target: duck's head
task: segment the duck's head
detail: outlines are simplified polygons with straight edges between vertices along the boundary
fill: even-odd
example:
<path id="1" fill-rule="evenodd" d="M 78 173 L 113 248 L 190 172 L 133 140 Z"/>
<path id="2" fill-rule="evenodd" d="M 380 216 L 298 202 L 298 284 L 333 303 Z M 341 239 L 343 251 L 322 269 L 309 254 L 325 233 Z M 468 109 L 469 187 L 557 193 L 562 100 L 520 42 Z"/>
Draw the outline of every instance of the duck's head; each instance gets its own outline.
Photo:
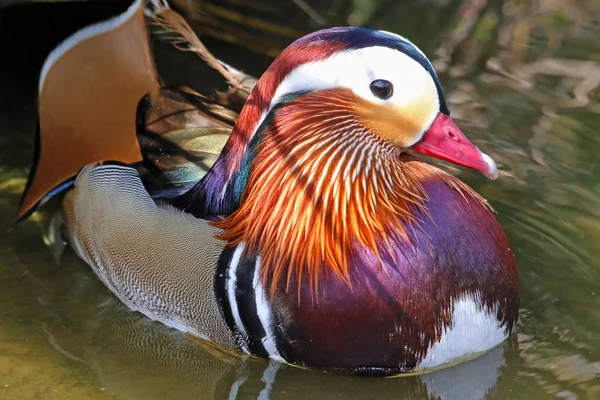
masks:
<path id="1" fill-rule="evenodd" d="M 391 237 L 408 237 L 408 225 L 418 220 L 419 210 L 426 213 L 426 191 L 422 184 L 432 177 L 476 194 L 450 175 L 424 163 L 404 162 L 403 153 L 421 153 L 480 171 L 493 180 L 498 176 L 495 162 L 469 141 L 450 117 L 438 77 L 425 55 L 410 41 L 393 33 L 347 27 L 321 30 L 299 39 L 286 48 L 261 77 L 240 114 L 233 132 L 213 172 L 204 180 L 204 193 L 209 193 L 206 204 L 222 207 L 211 213 L 228 216 L 216 225 L 225 230 L 221 238 L 232 243 L 247 242 L 247 250 L 261 253 L 264 276 L 276 281 L 287 274 L 288 283 L 295 270 L 300 278 L 306 272 L 314 285 L 320 268 L 327 266 L 348 281 L 349 258 L 358 245 L 378 255 Z"/>
<path id="2" fill-rule="evenodd" d="M 420 153 L 480 171 L 489 178 L 496 179 L 498 174 L 495 162 L 470 142 L 450 116 L 441 85 L 432 65 L 420 49 L 407 39 L 393 33 L 353 27 L 343 27 L 317 31 L 297 40 L 284 50 L 262 76 L 241 114 L 235 129 L 238 148 L 243 147 L 254 135 L 270 111 L 291 99 L 324 91 L 327 97 L 344 99 L 344 106 L 349 107 L 348 122 L 358 122 L 365 128 L 402 152 L 407 151 Z M 323 102 L 320 112 L 326 112 L 328 106 L 338 106 L 335 102 Z M 324 117 L 323 124 L 328 123 Z"/>

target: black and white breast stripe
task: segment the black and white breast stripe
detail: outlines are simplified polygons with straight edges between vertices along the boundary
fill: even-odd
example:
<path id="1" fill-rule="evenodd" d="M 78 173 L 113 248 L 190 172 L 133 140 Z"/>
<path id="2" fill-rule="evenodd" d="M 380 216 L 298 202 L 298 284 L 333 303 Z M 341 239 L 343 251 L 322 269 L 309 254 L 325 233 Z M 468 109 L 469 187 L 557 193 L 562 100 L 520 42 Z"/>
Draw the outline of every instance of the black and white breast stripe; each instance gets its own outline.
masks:
<path id="1" fill-rule="evenodd" d="M 225 319 L 232 332 L 238 346 L 241 350 L 259 357 L 270 358 L 283 361 L 276 344 L 272 322 L 272 314 L 267 295 L 259 281 L 260 257 L 249 259 L 242 254 L 246 244 L 242 243 L 236 247 L 224 250 L 219 259 L 215 281 L 215 292 Z"/>

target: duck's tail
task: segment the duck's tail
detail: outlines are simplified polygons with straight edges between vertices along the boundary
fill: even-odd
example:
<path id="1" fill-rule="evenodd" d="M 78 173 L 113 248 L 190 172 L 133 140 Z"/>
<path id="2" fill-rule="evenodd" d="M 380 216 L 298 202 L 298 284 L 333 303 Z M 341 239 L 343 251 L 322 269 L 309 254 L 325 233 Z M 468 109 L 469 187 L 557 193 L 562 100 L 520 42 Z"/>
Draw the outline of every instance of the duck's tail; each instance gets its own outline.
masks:
<path id="1" fill-rule="evenodd" d="M 51 52 L 44 63 L 39 80 L 38 115 L 38 131 L 35 160 L 18 211 L 19 220 L 24 219 L 51 196 L 69 187 L 77 174 L 86 164 L 108 160 L 130 163 L 141 161 L 142 157 L 136 136 L 136 112 L 140 99 L 148 93 L 159 90 L 160 86 L 150 49 L 148 33 L 144 16 L 144 0 L 136 0 L 125 12 L 110 19 L 84 28 L 69 37 Z"/>

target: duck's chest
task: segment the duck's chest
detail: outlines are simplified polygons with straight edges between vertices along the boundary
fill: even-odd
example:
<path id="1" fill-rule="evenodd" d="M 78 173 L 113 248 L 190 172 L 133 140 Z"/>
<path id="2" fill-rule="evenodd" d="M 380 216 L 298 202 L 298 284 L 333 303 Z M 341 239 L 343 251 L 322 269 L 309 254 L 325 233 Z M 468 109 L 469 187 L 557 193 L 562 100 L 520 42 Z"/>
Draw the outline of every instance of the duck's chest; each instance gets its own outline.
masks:
<path id="1" fill-rule="evenodd" d="M 332 274 L 323 273 L 316 293 L 306 285 L 297 286 L 293 279 L 287 288 L 282 282 L 272 300 L 265 292 L 258 277 L 261 259 L 245 260 L 242 255 L 242 245 L 230 250 L 223 263 L 215 285 L 227 321 L 243 349 L 260 356 L 269 356 L 312 367 L 386 375 L 435 367 L 475 355 L 496 346 L 506 338 L 516 323 L 519 304 L 519 284 L 514 258 L 503 230 L 490 212 L 477 202 L 469 201 L 443 183 L 434 182 L 427 185 L 429 215 L 420 215 L 420 227 L 409 230 L 409 242 L 398 240 L 392 241 L 391 251 L 381 251 L 381 259 L 361 246 L 355 246 L 350 265 L 351 286 Z"/>

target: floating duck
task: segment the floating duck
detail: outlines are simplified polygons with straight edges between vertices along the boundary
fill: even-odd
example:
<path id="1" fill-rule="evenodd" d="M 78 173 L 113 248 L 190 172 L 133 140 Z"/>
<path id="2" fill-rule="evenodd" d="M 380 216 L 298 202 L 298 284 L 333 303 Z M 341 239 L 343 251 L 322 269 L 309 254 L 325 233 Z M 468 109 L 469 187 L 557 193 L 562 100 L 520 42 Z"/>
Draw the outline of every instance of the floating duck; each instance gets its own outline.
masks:
<path id="1" fill-rule="evenodd" d="M 502 343 L 516 327 L 520 298 L 519 281 L 514 256 L 503 230 L 484 199 L 457 178 L 419 157 L 419 153 L 476 170 L 495 180 L 498 174 L 495 162 L 470 142 L 451 118 L 438 77 L 426 56 L 411 41 L 393 33 L 354 27 L 323 29 L 296 40 L 277 57 L 257 82 L 230 132 L 198 130 L 196 150 L 212 156 L 195 163 L 197 181 L 176 192 L 150 188 L 139 171 L 149 163 L 138 138 L 140 123 L 136 116 L 140 100 L 161 90 L 149 45 L 143 4 L 138 0 L 119 16 L 76 32 L 51 53 L 42 68 L 39 90 L 39 130 L 38 157 L 22 200 L 19 216 L 24 219 L 50 197 L 60 195 L 65 228 L 70 246 L 127 307 L 189 335 L 258 356 L 309 368 L 372 376 L 388 376 L 443 367 L 475 357 Z M 178 167 L 169 171 L 169 189 L 173 189 Z"/>

